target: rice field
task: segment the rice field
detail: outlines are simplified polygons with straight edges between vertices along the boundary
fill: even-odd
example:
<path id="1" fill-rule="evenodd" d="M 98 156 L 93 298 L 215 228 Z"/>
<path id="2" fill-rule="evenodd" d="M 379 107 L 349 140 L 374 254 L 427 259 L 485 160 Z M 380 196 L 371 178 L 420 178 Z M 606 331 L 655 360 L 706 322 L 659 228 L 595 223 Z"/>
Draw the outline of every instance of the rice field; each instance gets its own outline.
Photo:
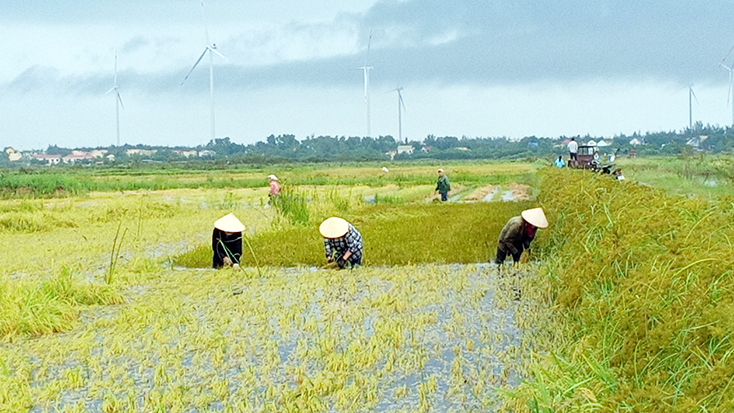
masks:
<path id="1" fill-rule="evenodd" d="M 187 187 L 155 190 L 89 191 L 70 196 L 12 198 L 0 202 L 0 246 L 9 253 L 0 257 L 0 411 L 58 412 L 323 411 L 501 411 L 511 408 L 506 395 L 530 375 L 532 350 L 547 332 L 543 327 L 550 316 L 533 263 L 502 271 L 487 262 L 493 257 L 498 231 L 508 218 L 519 213 L 536 195 L 530 165 L 500 164 L 448 168 L 449 177 L 468 176 L 467 180 L 456 179 L 451 201 L 442 205 L 433 198 L 434 167 L 393 168 L 391 182 L 379 182 L 370 167 L 314 172 L 311 178 L 283 173 L 285 183 L 303 178 L 306 183 L 290 187 L 306 201 L 306 222 L 295 222 L 268 204 L 265 183 L 258 187 Z M 322 269 L 322 244 L 316 229 L 321 219 L 331 215 L 345 216 L 362 229 L 367 244 L 365 265 L 351 272 Z M 208 247 L 213 221 L 231 211 L 239 217 L 254 248 L 242 271 L 210 269 Z M 481 202 L 470 195 L 489 187 Z M 291 252 L 288 260 L 275 252 L 280 248 Z M 315 182 L 323 174 L 328 185 Z"/>
<path id="2" fill-rule="evenodd" d="M 83 175 L 61 178 L 42 175 L 4 192 L 0 205 L 0 301 L 0 412 L 199 412 L 340 411 L 417 412 L 472 411 L 521 412 L 726 412 L 734 410 L 734 349 L 731 314 L 734 309 L 733 214 L 730 157 L 693 159 L 629 160 L 621 182 L 584 171 L 560 170 L 530 163 L 442 164 L 453 184 L 447 204 L 434 198 L 435 166 L 419 164 L 391 165 L 387 174 L 377 165 L 308 166 L 284 167 L 282 171 L 250 170 L 133 174 Z M 529 261 L 501 269 L 491 264 L 498 234 L 507 219 L 536 204 L 544 207 L 551 226 L 538 234 Z M 366 242 L 364 266 L 344 272 L 326 268 L 317 224 L 333 214 L 346 218 L 361 230 Z M 243 271 L 209 269 L 212 222 L 233 211 L 246 226 Z M 290 201 L 276 207 L 268 205 L 265 175 L 275 171 L 284 182 Z M 50 182 L 73 182 L 77 189 L 43 192 Z M 715 188 L 695 186 L 701 178 L 718 180 Z"/>

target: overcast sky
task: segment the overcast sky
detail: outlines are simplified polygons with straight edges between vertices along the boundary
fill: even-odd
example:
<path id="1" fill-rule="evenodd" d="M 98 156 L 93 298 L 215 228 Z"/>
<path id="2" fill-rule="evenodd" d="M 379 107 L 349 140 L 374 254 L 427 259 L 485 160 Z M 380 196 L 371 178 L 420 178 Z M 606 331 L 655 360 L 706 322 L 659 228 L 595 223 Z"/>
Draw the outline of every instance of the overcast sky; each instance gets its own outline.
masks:
<path id="1" fill-rule="evenodd" d="M 120 112 L 121 143 L 176 146 L 206 144 L 210 139 L 209 57 L 205 57 L 182 86 L 182 81 L 206 47 L 206 36 L 227 59 L 214 55 L 216 137 L 229 137 L 237 143 L 253 143 L 271 134 L 367 136 L 368 131 L 362 66 L 370 65 L 370 135 L 398 135 L 397 87 L 404 88 L 403 136 L 418 141 L 430 133 L 439 136 L 506 137 L 579 135 L 610 136 L 622 133 L 680 130 L 688 126 L 688 84 L 694 89 L 693 118 L 706 124 L 731 125 L 732 111 L 728 98 L 729 72 L 719 64 L 734 65 L 734 23 L 734 0 L 693 1 L 561 0 L 554 2 L 518 0 L 431 0 L 273 1 L 217 0 L 177 0 L 78 1 L 27 0 L 4 3 L 0 10 L 0 145 L 22 149 L 43 148 L 51 144 L 68 147 L 115 145 L 116 138 L 115 95 L 104 93 L 113 86 L 115 58 L 118 54 L 118 85 L 124 108 Z"/>

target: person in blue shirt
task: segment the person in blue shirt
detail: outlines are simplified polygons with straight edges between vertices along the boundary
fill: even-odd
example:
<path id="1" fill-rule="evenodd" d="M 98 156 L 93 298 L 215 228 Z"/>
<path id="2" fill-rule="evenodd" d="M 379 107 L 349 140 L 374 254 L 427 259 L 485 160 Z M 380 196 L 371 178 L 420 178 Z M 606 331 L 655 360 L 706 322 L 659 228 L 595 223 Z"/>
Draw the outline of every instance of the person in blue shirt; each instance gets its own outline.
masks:
<path id="1" fill-rule="evenodd" d="M 554 163 L 555 166 L 560 168 L 565 167 L 565 163 L 562 156 L 558 156 Z"/>

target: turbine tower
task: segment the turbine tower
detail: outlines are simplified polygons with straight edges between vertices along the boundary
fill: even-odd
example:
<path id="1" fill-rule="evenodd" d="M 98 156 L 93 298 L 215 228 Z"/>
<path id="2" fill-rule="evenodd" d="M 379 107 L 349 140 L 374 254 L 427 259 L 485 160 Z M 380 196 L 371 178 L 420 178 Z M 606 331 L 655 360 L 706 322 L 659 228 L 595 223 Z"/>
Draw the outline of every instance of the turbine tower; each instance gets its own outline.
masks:
<path id="1" fill-rule="evenodd" d="M 359 68 L 363 70 L 364 78 L 364 96 L 366 108 L 367 132 L 367 137 L 371 137 L 371 130 L 370 107 L 369 80 L 369 71 L 374 68 L 369 65 L 369 54 L 371 43 L 372 32 L 371 31 L 368 42 L 367 57 L 366 62 L 364 66 Z"/>
<path id="2" fill-rule="evenodd" d="M 208 30 L 204 18 L 204 4 L 201 0 L 202 14 L 202 20 L 204 24 L 206 40 L 206 46 L 203 52 L 185 77 L 180 86 L 182 86 L 196 67 L 209 51 L 209 72 L 210 100 L 211 122 L 211 141 L 213 142 L 215 138 L 215 121 L 214 98 L 214 85 L 213 62 L 213 54 L 216 54 L 226 60 L 226 57 L 216 50 L 216 44 L 210 44 L 209 39 Z"/>
<path id="3" fill-rule="evenodd" d="M 403 87 L 399 87 L 395 89 L 392 91 L 396 91 L 398 96 L 398 110 L 399 132 L 399 141 L 398 139 L 399 144 L 402 144 L 402 111 L 405 111 L 405 107 L 401 92 L 403 89 Z"/>
<path id="4" fill-rule="evenodd" d="M 692 98 L 694 98 L 698 104 L 697 96 L 696 98 L 696 96 L 694 92 L 693 93 L 692 85 L 688 84 L 689 94 L 689 129 L 692 129 Z"/>
<path id="5" fill-rule="evenodd" d="M 124 108 L 119 91 L 119 86 L 117 82 L 117 52 L 115 52 L 115 59 L 114 80 L 113 87 L 104 94 L 106 95 L 114 91 L 115 92 L 116 110 L 116 146 L 119 147 L 120 145 L 120 120 L 119 113 L 120 107 Z"/>

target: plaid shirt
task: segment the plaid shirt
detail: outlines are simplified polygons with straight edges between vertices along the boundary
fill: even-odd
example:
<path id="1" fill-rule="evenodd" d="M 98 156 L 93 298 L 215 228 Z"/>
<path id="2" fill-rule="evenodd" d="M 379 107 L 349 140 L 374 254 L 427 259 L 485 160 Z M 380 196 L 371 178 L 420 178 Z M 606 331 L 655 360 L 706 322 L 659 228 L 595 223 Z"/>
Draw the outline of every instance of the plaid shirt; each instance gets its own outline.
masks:
<path id="1" fill-rule="evenodd" d="M 363 250 L 363 242 L 362 237 L 358 230 L 350 224 L 347 234 L 339 238 L 324 238 L 324 243 L 326 258 L 330 259 L 333 253 L 335 259 L 341 258 L 347 250 L 352 252 L 352 255 L 348 261 L 356 261 L 361 259 Z"/>

